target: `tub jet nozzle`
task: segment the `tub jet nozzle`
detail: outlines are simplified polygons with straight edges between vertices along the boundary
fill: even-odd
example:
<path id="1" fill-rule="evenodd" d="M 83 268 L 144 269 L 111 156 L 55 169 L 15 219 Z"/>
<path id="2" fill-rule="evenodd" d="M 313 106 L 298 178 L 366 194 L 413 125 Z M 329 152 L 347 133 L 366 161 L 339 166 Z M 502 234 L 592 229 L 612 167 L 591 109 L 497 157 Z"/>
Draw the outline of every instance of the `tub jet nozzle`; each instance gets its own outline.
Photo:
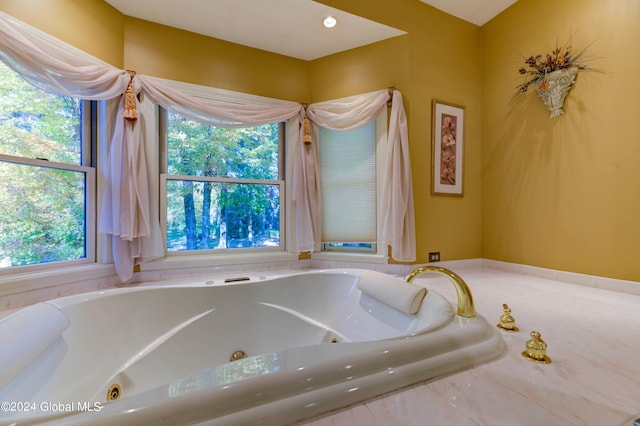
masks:
<path id="1" fill-rule="evenodd" d="M 242 359 L 247 357 L 247 355 L 244 351 L 238 350 L 239 351 L 235 351 L 231 356 L 229 361 L 232 362 Z"/>

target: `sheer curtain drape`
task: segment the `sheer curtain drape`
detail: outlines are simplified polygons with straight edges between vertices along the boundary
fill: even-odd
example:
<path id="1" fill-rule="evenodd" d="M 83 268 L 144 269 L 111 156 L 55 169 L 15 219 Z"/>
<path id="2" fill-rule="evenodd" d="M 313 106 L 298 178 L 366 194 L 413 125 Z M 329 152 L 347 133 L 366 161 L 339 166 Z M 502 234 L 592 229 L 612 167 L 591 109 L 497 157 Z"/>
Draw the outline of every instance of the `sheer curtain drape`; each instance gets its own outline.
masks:
<path id="1" fill-rule="evenodd" d="M 157 203 L 150 203 L 149 195 L 155 189 L 148 183 L 154 179 L 147 160 L 151 157 L 145 147 L 144 110 L 137 119 L 125 119 L 125 93 L 130 83 L 136 96 L 142 92 L 154 102 L 187 117 L 220 127 L 243 127 L 285 121 L 288 125 L 289 146 L 293 148 L 292 189 L 295 214 L 295 235 L 293 251 L 315 250 L 320 244 L 320 207 L 317 157 L 313 146 L 303 144 L 302 126 L 305 110 L 301 104 L 180 83 L 138 74 L 132 77 L 128 71 L 118 69 L 19 21 L 0 11 L 0 59 L 34 85 L 52 93 L 92 100 L 106 100 L 121 97 L 111 136 L 104 173 L 104 187 L 98 231 L 112 235 L 114 264 L 121 280 L 128 281 L 132 276 L 134 263 L 162 256 L 164 251 L 158 220 Z M 384 239 L 392 246 L 392 256 L 398 260 L 410 261 L 415 259 L 415 231 L 406 122 L 400 92 L 394 91 L 388 142 L 389 160 L 384 194 L 381 201 L 384 223 Z M 371 119 L 385 106 L 391 95 L 385 90 L 325 103 L 310 104 L 306 114 L 317 124 L 338 129 L 356 128 Z M 138 95 L 131 100 L 140 112 Z"/>
<path id="2" fill-rule="evenodd" d="M 164 107 L 189 118 L 211 125 L 219 127 L 246 127 L 272 123 L 283 122 L 299 114 L 301 107 L 299 103 L 292 102 L 257 96 L 241 94 L 223 90 L 172 81 L 143 75 L 138 75 L 134 81 L 134 88 L 138 93 L 141 89 L 152 98 L 155 102 Z"/>
<path id="3" fill-rule="evenodd" d="M 415 224 L 413 200 L 412 177 L 408 142 L 407 123 L 401 93 L 394 89 L 391 94 L 387 89 L 360 95 L 308 105 L 307 115 L 312 122 L 318 125 L 337 130 L 346 130 L 359 127 L 376 118 L 383 108 L 387 108 L 387 103 L 392 100 L 383 175 L 383 189 L 379 204 L 379 220 L 378 229 L 382 229 L 382 242 L 392 246 L 392 258 L 401 261 L 414 261 L 416 257 L 415 236 Z M 321 202 L 318 191 L 310 205 L 319 206 Z M 306 169 L 308 179 L 313 173 Z M 309 197 L 315 194 L 309 190 Z M 316 240 L 314 244 L 319 245 L 320 241 Z"/>
<path id="4" fill-rule="evenodd" d="M 393 258 L 400 261 L 416 261 L 415 222 L 411 166 L 410 162 L 407 119 L 403 105 L 402 93 L 394 89 L 390 116 L 387 143 L 387 159 L 383 194 L 381 198 L 381 211 L 383 232 L 382 239 L 392 247 L 391 253 Z"/>
<path id="5" fill-rule="evenodd" d="M 0 12 L 0 59 L 35 86 L 51 93 L 91 100 L 106 100 L 115 98 L 125 93 L 132 78 L 127 71 L 117 69 L 79 50 L 41 32 L 5 14 Z M 150 238 L 148 192 L 146 186 L 146 165 L 139 138 L 138 121 L 124 120 L 124 98 L 122 96 L 111 137 L 104 181 L 104 195 L 100 214 L 99 231 L 113 235 L 113 256 L 116 269 L 122 281 L 128 281 L 132 276 L 134 259 L 140 256 L 141 238 Z M 153 252 L 161 252 L 156 247 Z"/>
<path id="6" fill-rule="evenodd" d="M 130 80 L 130 76 L 126 71 L 117 69 L 89 55 L 11 17 L 0 11 L 0 59 L 33 85 L 51 93 L 91 100 L 111 99 L 124 93 Z"/>

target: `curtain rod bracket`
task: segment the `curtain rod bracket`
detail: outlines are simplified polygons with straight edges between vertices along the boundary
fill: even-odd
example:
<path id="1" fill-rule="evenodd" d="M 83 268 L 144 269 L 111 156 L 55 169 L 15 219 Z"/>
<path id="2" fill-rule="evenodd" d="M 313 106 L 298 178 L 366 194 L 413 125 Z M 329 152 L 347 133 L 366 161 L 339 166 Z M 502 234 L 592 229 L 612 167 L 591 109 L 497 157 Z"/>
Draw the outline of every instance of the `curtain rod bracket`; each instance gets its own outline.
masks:
<path id="1" fill-rule="evenodd" d="M 388 89 L 388 93 L 390 97 L 388 101 L 387 102 L 387 106 L 390 107 L 392 106 L 392 101 L 393 93 L 395 90 L 395 86 L 389 86 Z"/>

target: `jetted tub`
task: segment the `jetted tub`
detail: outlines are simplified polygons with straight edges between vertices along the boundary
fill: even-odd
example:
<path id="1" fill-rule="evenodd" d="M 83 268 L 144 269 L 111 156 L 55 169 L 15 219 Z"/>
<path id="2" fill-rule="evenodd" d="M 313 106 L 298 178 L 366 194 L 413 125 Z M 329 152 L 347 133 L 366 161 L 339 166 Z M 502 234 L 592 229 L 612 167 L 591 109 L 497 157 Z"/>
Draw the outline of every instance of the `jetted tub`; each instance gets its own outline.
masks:
<path id="1" fill-rule="evenodd" d="M 125 288 L 74 295 L 27 307 L 0 322 L 0 403 L 0 424 L 157 425 L 201 424 L 214 425 L 247 424 L 282 425 L 371 398 L 390 391 L 482 363 L 500 356 L 506 348 L 501 337 L 480 315 L 468 319 L 455 314 L 450 302 L 433 290 L 427 292 L 417 315 L 406 314 L 359 290 L 359 280 L 398 280 L 400 285 L 418 286 L 377 272 L 348 269 L 310 272 L 244 283 L 216 286 L 204 285 Z M 230 359 L 239 350 L 248 356 L 230 363 Z"/>

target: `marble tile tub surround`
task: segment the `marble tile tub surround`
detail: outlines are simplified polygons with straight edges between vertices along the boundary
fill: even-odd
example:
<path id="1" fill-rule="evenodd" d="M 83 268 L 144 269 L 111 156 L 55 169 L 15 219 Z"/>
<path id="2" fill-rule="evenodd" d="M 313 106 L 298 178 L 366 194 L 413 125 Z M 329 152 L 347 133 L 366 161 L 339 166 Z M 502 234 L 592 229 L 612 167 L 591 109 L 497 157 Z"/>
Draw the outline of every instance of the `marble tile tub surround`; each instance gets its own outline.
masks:
<path id="1" fill-rule="evenodd" d="M 499 322 L 503 302 L 508 304 L 520 330 L 516 333 L 501 332 L 508 347 L 507 354 L 502 358 L 477 367 L 388 394 L 345 409 L 296 424 L 300 426 L 363 425 L 385 426 L 390 425 L 415 426 L 432 425 L 479 426 L 579 425 L 596 426 L 633 426 L 633 420 L 640 417 L 640 295 L 610 290 L 622 283 L 622 290 L 627 289 L 627 283 L 579 276 L 580 285 L 559 281 L 566 275 L 551 271 L 538 271 L 555 277 L 547 278 L 530 274 L 534 269 L 525 268 L 517 273 L 505 270 L 511 268 L 519 269 L 519 265 L 507 265 L 481 261 L 448 266 L 464 278 L 471 288 L 478 312 L 490 321 Z M 548 345 L 547 353 L 553 362 L 545 366 L 528 360 L 521 355 L 532 330 L 539 331 Z M 436 275 L 424 275 L 418 278 L 428 287 L 455 301 L 455 292 L 447 280 Z"/>
<path id="2" fill-rule="evenodd" d="M 46 285 L 20 292 L 21 291 L 0 295 L 0 319 L 20 309 L 32 304 L 75 294 L 107 289 L 116 287 L 119 282 L 115 273 L 110 273 L 87 279 L 85 278 L 61 284 L 55 283 L 55 280 L 51 280 Z M 47 281 L 47 275 L 39 272 L 36 278 L 32 279 L 38 281 Z M 70 276 L 80 275 L 75 270 L 71 270 Z"/>
<path id="3" fill-rule="evenodd" d="M 10 294 L 0 294 L 0 319 L 26 306 L 40 302 L 70 295 L 114 288 L 144 285 L 163 285 L 177 283 L 192 283 L 200 281 L 214 280 L 223 284 L 225 278 L 244 276 L 248 276 L 254 279 L 259 276 L 272 276 L 282 274 L 289 274 L 311 268 L 307 261 L 283 262 L 217 266 L 205 268 L 189 268 L 155 271 L 144 271 L 135 274 L 132 283 L 121 284 L 114 270 L 109 274 L 94 278 L 78 280 L 63 284 L 52 284 L 22 292 L 14 292 Z M 41 281 L 47 279 L 46 273 L 34 274 L 32 281 Z M 73 270 L 67 275 L 74 276 Z M 13 289 L 19 286 L 15 283 Z M 22 278 L 26 283 L 30 282 Z"/>
<path id="4" fill-rule="evenodd" d="M 135 282 L 129 285 L 161 284 L 167 282 L 192 282 L 199 279 L 224 281 L 228 277 L 248 276 L 253 277 L 279 275 L 314 269 L 347 268 L 358 268 L 369 269 L 387 273 L 400 277 L 405 276 L 413 269 L 420 265 L 389 264 L 307 259 L 302 261 L 250 264 L 222 266 L 194 269 L 180 269 L 148 272 L 144 271 L 135 276 Z M 640 295 L 640 283 L 585 275 L 484 259 L 463 260 L 433 263 L 456 270 L 482 267 L 586 286 L 606 289 Z M 102 276 L 98 278 L 26 291 L 0 295 L 0 318 L 26 306 L 39 302 L 73 294 L 105 289 L 120 286 L 116 277 L 114 273 L 110 276 Z"/>
<path id="5" fill-rule="evenodd" d="M 557 425 L 632 426 L 633 419 L 640 417 L 640 294 L 640 283 L 606 279 L 480 259 L 438 263 L 461 275 L 470 285 L 478 312 L 491 322 L 498 323 L 503 303 L 509 304 L 520 331 L 516 333 L 501 332 L 509 350 L 504 357 L 490 363 L 391 393 L 357 405 L 302 422 L 297 426 L 362 425 L 370 426 L 477 425 L 498 426 Z M 372 265 L 357 263 L 307 261 L 274 268 L 251 268 L 219 270 L 214 279 L 242 273 L 254 276 L 286 274 L 311 269 L 323 269 L 340 267 L 375 269 L 402 277 L 416 266 L 405 265 Z M 522 357 L 521 353 L 532 330 L 538 330 L 547 344 L 552 363 L 548 365 L 537 364 Z M 455 291 L 447 279 L 436 274 L 426 274 L 416 278 L 456 303 Z M 16 310 L 5 310 L 0 304 L 0 318 Z M 41 294 L 36 301 L 22 300 L 25 305 L 41 300 Z M 181 280 L 193 282 L 193 277 L 182 276 Z"/>

